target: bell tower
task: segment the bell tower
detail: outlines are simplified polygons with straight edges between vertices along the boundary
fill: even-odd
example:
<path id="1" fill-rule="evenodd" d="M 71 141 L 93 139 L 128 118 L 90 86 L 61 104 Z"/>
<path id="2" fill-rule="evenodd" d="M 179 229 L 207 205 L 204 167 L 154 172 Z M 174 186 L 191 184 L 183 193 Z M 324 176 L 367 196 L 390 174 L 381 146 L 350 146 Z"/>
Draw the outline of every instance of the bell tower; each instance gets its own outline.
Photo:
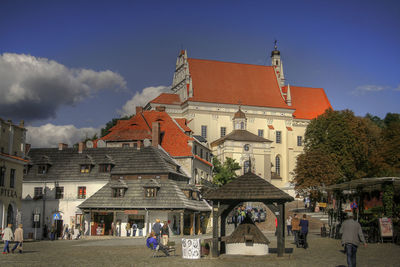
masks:
<path id="1" fill-rule="evenodd" d="M 283 70 L 283 66 L 280 55 L 280 51 L 277 48 L 277 40 L 275 40 L 274 45 L 274 49 L 271 53 L 271 64 L 274 68 L 277 79 L 280 86 L 281 87 L 283 87 L 285 83 L 284 73 Z"/>

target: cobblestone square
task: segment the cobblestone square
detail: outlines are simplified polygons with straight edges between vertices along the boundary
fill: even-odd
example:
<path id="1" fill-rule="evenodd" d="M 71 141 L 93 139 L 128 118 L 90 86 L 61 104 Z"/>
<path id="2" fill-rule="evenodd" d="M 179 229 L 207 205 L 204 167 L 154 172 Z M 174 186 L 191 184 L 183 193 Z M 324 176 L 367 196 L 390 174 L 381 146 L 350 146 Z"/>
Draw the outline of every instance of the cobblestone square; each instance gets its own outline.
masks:
<path id="1" fill-rule="evenodd" d="M 152 258 L 150 249 L 145 248 L 145 238 L 116 238 L 97 240 L 90 239 L 29 242 L 24 243 L 24 254 L 1 254 L 0 266 L 194 266 L 301 266 L 346 266 L 346 257 L 341 251 L 340 241 L 328 238 L 322 238 L 315 234 L 310 234 L 309 243 L 309 249 L 295 248 L 290 237 L 286 241 L 287 251 L 292 252 L 279 259 L 274 252 L 267 256 L 252 257 L 240 256 L 229 256 L 223 255 L 216 259 L 207 257 L 196 260 L 182 259 L 179 238 L 172 238 L 177 244 L 176 256 L 166 257 L 159 253 L 160 257 Z M 359 247 L 357 255 L 357 266 L 399 266 L 400 246 L 389 243 L 379 244 L 368 244 L 367 248 Z M 276 248 L 276 238 L 269 233 L 268 237 L 271 241 L 270 250 Z"/>

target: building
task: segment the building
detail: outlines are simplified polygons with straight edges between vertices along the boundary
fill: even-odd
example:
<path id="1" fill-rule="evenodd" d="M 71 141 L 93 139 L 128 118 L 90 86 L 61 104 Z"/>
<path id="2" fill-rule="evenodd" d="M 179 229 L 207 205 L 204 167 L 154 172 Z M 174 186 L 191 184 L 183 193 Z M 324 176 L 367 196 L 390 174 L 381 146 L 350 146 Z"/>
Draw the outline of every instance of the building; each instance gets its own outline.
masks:
<path id="1" fill-rule="evenodd" d="M 124 231 L 127 220 L 131 219 L 137 222 L 146 234 L 147 228 L 145 222 L 157 216 L 161 219 L 167 219 L 172 210 L 178 211 L 171 219 L 176 219 L 176 226 L 180 221 L 180 215 L 187 216 L 193 220 L 194 213 L 209 210 L 207 205 L 200 197 L 195 187 L 188 184 L 190 179 L 180 170 L 180 166 L 161 149 L 152 146 L 135 148 L 131 147 L 119 147 L 85 148 L 84 144 L 80 143 L 78 148 L 69 148 L 64 144 L 59 144 L 59 148 L 43 148 L 31 149 L 28 155 L 29 163 L 24 179 L 23 190 L 23 215 L 24 233 L 26 237 L 46 237 L 47 231 L 51 225 L 55 225 L 58 236 L 61 236 L 64 224 L 74 228 L 77 235 L 79 226 L 85 227 L 85 234 L 109 234 L 111 223 L 114 219 L 121 223 L 120 228 Z M 175 208 L 170 202 L 166 208 L 164 196 L 170 194 L 182 198 L 186 197 L 185 192 L 188 198 L 179 202 L 175 199 Z M 151 205 L 139 201 L 151 192 L 155 193 L 150 200 Z M 144 204 L 138 208 L 137 203 Z M 97 232 L 100 225 L 102 230 Z M 121 204 L 117 208 L 116 203 Z"/>
<path id="2" fill-rule="evenodd" d="M 15 225 L 21 222 L 21 204 L 22 184 L 24 169 L 24 165 L 28 162 L 24 159 L 25 151 L 26 129 L 25 130 L 23 120 L 19 125 L 15 125 L 10 121 L 5 121 L 0 118 L 0 228 L 4 229 L 8 223 Z"/>
<path id="3" fill-rule="evenodd" d="M 192 178 L 191 183 L 201 186 L 203 180 L 211 181 L 212 177 L 211 151 L 208 142 L 200 136 L 193 135 L 191 130 L 187 125 L 187 120 L 180 118 L 171 118 L 162 106 L 158 106 L 156 110 L 147 111 L 140 107 L 137 107 L 136 114 L 127 120 L 119 120 L 115 126 L 110 129 L 108 134 L 98 140 L 93 144 L 88 144 L 89 146 L 106 147 L 142 147 L 145 142 L 151 142 L 154 140 L 155 145 L 159 145 L 182 167 L 182 171 Z"/>
<path id="4" fill-rule="evenodd" d="M 247 131 L 256 135 L 272 141 L 270 145 L 270 161 L 255 158 L 254 165 L 258 173 L 263 174 L 263 178 L 268 180 L 268 171 L 261 172 L 257 170 L 269 169 L 272 162 L 272 173 L 271 180 L 273 184 L 281 188 L 291 188 L 292 172 L 296 163 L 296 158 L 303 150 L 303 142 L 305 130 L 311 119 L 315 118 L 331 107 L 330 103 L 323 89 L 294 86 L 285 83 L 285 77 L 280 52 L 276 46 L 271 55 L 271 66 L 266 66 L 188 58 L 187 51 L 181 51 L 177 59 L 175 72 L 173 77 L 171 93 L 163 93 L 148 103 L 144 109 L 151 110 L 164 105 L 168 114 L 174 118 L 186 118 L 188 127 L 196 134 L 203 136 L 211 144 L 231 132 L 235 130 L 232 120 L 239 107 L 245 115 L 247 123 Z M 213 149 L 214 156 L 221 157 L 218 150 L 216 145 Z M 245 163 L 246 157 L 242 157 L 239 162 L 242 167 Z"/>

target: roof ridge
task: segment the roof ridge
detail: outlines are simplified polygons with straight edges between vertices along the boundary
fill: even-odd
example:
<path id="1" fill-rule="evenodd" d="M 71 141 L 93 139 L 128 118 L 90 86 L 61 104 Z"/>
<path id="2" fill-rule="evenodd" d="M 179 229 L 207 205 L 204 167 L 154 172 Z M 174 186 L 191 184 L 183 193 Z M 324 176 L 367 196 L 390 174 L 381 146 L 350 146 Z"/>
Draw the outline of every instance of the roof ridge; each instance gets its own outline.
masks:
<path id="1" fill-rule="evenodd" d="M 262 65 L 253 64 L 247 63 L 234 62 L 228 61 L 215 60 L 209 59 L 204 59 L 192 58 L 188 58 L 189 61 L 189 59 L 191 60 L 208 61 L 223 63 L 228 64 L 237 64 L 244 65 L 255 66 L 262 67 L 273 68 L 272 66 Z"/>

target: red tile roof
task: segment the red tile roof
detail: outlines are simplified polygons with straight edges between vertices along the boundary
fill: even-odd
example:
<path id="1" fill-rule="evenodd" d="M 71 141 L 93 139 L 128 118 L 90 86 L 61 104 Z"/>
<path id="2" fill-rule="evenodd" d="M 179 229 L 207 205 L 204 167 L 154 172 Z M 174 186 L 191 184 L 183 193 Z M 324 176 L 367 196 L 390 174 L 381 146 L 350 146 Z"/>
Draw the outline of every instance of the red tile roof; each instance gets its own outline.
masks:
<path id="1" fill-rule="evenodd" d="M 169 115 L 165 112 L 156 111 L 152 110 L 153 111 L 144 111 L 131 117 L 129 120 L 120 120 L 115 126 L 111 128 L 109 134 L 101 138 L 102 139 L 108 141 L 144 140 L 145 138 L 152 139 L 151 131 L 152 123 L 158 121 L 160 124 L 160 132 L 163 133 L 161 142 L 161 146 L 173 157 L 178 156 L 193 156 L 191 147 L 187 142 L 194 139 L 188 136 L 184 132 L 185 130 L 192 131 L 184 123 L 185 119 L 176 119 L 176 120 L 184 130 L 183 132 Z"/>
<path id="2" fill-rule="evenodd" d="M 290 85 L 290 89 L 292 102 L 292 108 L 295 108 L 294 117 L 300 119 L 312 119 L 324 113 L 326 109 L 332 108 L 332 107 L 323 89 L 321 88 L 316 88 L 302 87 L 294 86 Z M 283 89 L 287 90 L 287 86 Z"/>
<path id="3" fill-rule="evenodd" d="M 176 118 L 175 120 L 179 125 L 185 132 L 192 132 L 192 131 L 187 125 L 187 120 L 184 118 Z"/>
<path id="4" fill-rule="evenodd" d="M 195 158 L 208 165 L 212 167 L 213 165 L 209 162 L 196 155 L 195 154 Z"/>
<path id="5" fill-rule="evenodd" d="M 159 96 L 151 101 L 150 102 L 150 103 L 167 104 L 177 104 L 175 105 L 181 104 L 181 101 L 179 95 L 170 93 L 161 93 Z"/>
<path id="6" fill-rule="evenodd" d="M 193 83 L 193 97 L 190 99 L 193 101 L 230 104 L 239 104 L 243 105 L 284 108 L 289 108 L 286 104 L 281 96 L 278 84 L 273 67 L 269 66 L 254 65 L 237 63 L 233 63 L 209 60 L 194 59 L 188 58 L 189 68 Z"/>

